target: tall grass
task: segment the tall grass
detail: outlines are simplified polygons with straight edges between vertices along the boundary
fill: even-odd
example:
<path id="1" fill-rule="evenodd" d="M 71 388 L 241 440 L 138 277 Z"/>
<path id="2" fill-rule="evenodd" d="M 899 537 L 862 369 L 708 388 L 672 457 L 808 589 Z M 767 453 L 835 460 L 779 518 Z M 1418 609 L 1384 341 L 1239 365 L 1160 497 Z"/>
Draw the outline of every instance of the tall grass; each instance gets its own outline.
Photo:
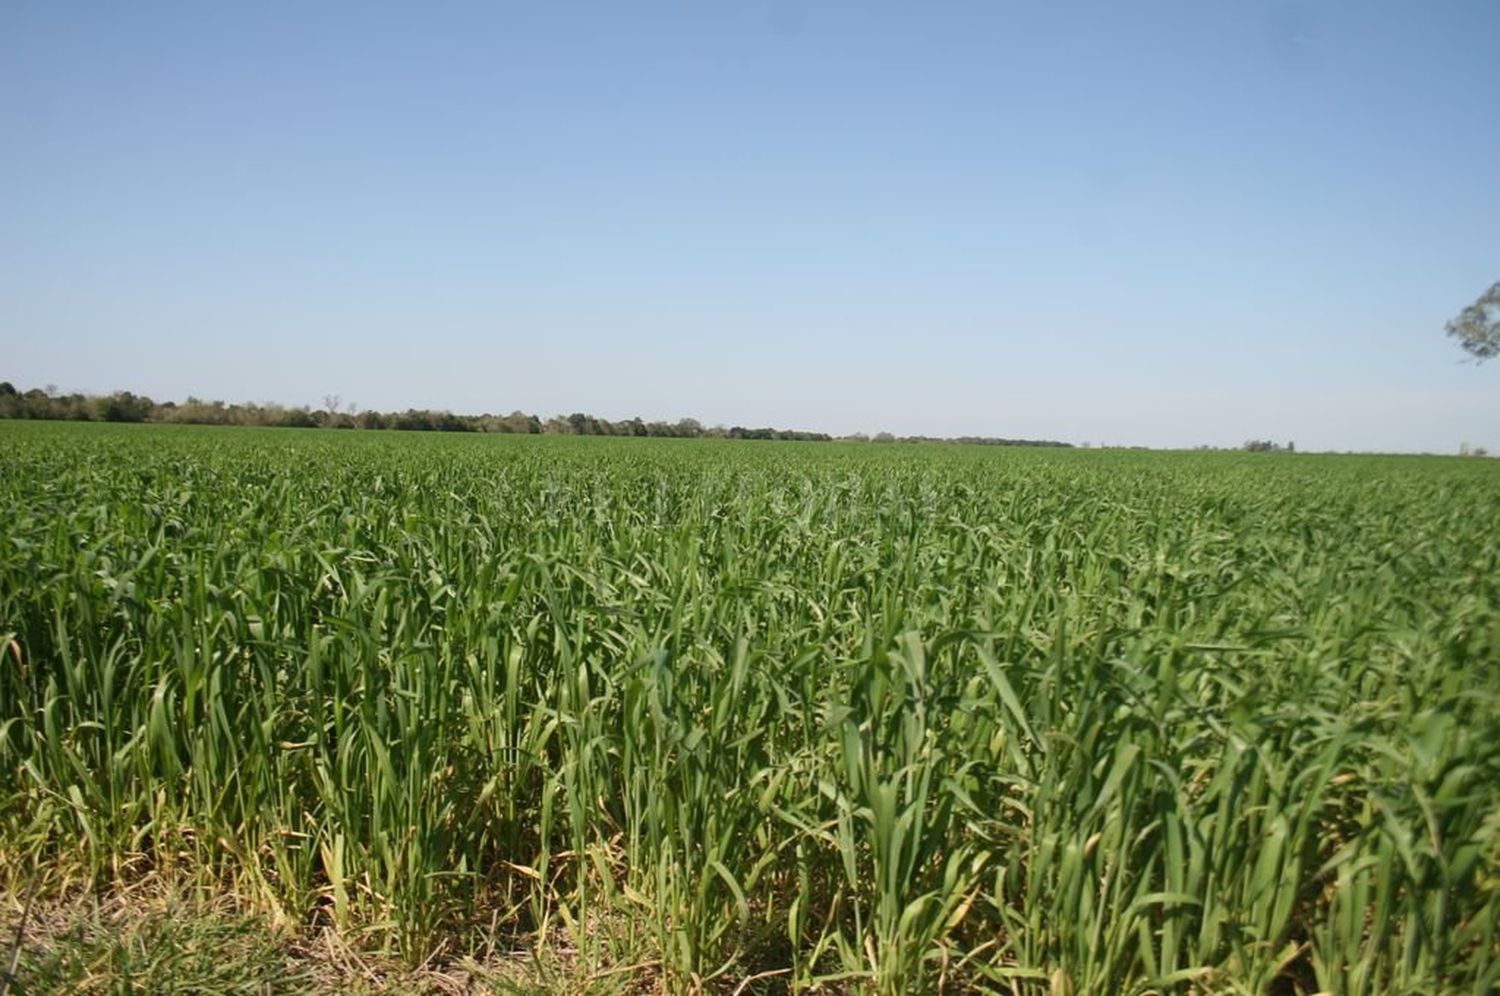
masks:
<path id="1" fill-rule="evenodd" d="M 221 884 L 297 923 L 322 923 L 414 961 L 499 944 L 567 947 L 597 966 L 652 973 L 669 989 L 842 987 L 866 991 L 1489 993 L 1500 983 L 1500 468 L 1484 461 L 1103 453 L 641 441 L 420 438 L 25 424 L 0 426 L 0 851 L 7 877 L 81 878 L 102 886 L 156 868 Z"/>

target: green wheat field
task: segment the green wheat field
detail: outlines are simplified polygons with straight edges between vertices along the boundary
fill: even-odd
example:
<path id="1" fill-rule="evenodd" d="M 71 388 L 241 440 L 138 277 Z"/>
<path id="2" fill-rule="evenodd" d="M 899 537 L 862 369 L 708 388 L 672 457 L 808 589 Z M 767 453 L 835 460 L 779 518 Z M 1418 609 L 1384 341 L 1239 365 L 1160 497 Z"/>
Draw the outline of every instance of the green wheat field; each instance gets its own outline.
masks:
<path id="1" fill-rule="evenodd" d="M 355 950 L 413 965 L 527 956 L 562 968 L 579 988 L 648 992 L 1347 993 L 1494 993 L 1500 972 L 1500 462 L 1449 458 L 1057 450 L 921 445 L 607 439 L 0 423 L 0 863 L 11 925 L 25 893 L 106 895 L 155 877 L 222 894 L 291 935 L 330 932 Z M 41 992 L 45 950 L 23 941 L 16 986 Z"/>

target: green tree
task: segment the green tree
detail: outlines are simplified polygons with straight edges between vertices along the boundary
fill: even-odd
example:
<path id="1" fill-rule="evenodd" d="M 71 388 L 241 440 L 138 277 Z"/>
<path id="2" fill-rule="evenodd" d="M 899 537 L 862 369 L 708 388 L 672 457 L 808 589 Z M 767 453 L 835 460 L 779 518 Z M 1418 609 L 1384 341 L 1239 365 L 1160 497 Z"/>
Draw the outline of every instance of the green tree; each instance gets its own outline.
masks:
<path id="1" fill-rule="evenodd" d="M 97 400 L 99 417 L 107 421 L 118 422 L 142 422 L 148 420 L 155 408 L 155 403 L 148 397 L 135 395 L 129 391 L 118 391 L 108 397 Z"/>
<path id="2" fill-rule="evenodd" d="M 1446 325 L 1447 333 L 1458 339 L 1461 347 L 1474 356 L 1476 364 L 1500 354 L 1500 281 L 1496 283 Z"/>

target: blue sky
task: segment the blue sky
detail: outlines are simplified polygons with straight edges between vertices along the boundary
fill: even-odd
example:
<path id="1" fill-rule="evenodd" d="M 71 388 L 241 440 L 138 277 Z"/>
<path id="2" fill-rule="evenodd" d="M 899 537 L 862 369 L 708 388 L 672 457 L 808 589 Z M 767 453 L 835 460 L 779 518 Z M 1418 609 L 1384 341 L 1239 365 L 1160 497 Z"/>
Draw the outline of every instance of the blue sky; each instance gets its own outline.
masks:
<path id="1" fill-rule="evenodd" d="M 315 404 L 332 392 L 363 407 L 602 414 L 851 431 L 1022 436 L 1163 447 L 1293 438 L 1301 448 L 1455 451 L 1462 440 L 1500 450 L 1500 364 L 1468 366 L 1442 326 L 1500 275 L 1500 3 L 800 3 L 65 4 L 0 2 L 0 377 L 25 386 Z"/>

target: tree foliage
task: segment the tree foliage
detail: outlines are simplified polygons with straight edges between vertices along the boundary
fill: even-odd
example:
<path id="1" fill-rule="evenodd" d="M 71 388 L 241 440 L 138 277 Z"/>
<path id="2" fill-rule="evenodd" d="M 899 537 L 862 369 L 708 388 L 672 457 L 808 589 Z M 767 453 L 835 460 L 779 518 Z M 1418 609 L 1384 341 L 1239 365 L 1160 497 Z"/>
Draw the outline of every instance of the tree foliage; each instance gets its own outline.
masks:
<path id="1" fill-rule="evenodd" d="M 582 412 L 546 418 L 517 410 L 505 415 L 487 413 L 476 415 L 419 409 L 398 412 L 362 411 L 333 394 L 324 397 L 324 408 L 204 400 L 190 395 L 182 402 L 160 402 L 122 390 L 106 396 L 60 393 L 52 386 L 19 392 L 10 381 L 0 381 L 0 419 L 34 419 L 321 428 L 487 433 L 774 440 L 825 442 L 835 438 L 828 433 L 767 427 L 705 426 L 693 417 L 670 421 L 646 421 L 638 417 L 614 421 Z M 969 436 L 946 438 L 922 436 L 896 436 L 884 431 L 875 436 L 875 442 L 931 443 L 940 442 L 989 445 L 1066 447 L 1072 444 L 1054 440 Z M 842 438 L 864 441 L 869 438 L 858 433 Z"/>
<path id="2" fill-rule="evenodd" d="M 684 418 L 674 422 L 644 420 L 638 417 L 615 421 L 580 412 L 545 420 L 518 410 L 508 415 L 467 415 L 444 411 L 409 409 L 401 412 L 355 411 L 353 405 L 344 406 L 339 395 L 326 395 L 322 409 L 274 404 L 231 404 L 189 396 L 183 403 L 158 401 L 123 390 L 106 396 L 60 393 L 50 386 L 19 392 L 10 381 L 0 382 L 0 418 L 270 426 L 297 428 L 387 429 L 411 431 L 470 432 L 695 438 L 704 437 L 762 438 L 826 441 L 832 438 L 829 434 L 781 429 L 706 428 L 696 419 Z"/>
<path id="3" fill-rule="evenodd" d="M 1447 333 L 1459 340 L 1460 346 L 1475 357 L 1477 363 L 1500 355 L 1500 282 L 1496 282 L 1483 294 L 1446 325 Z"/>

